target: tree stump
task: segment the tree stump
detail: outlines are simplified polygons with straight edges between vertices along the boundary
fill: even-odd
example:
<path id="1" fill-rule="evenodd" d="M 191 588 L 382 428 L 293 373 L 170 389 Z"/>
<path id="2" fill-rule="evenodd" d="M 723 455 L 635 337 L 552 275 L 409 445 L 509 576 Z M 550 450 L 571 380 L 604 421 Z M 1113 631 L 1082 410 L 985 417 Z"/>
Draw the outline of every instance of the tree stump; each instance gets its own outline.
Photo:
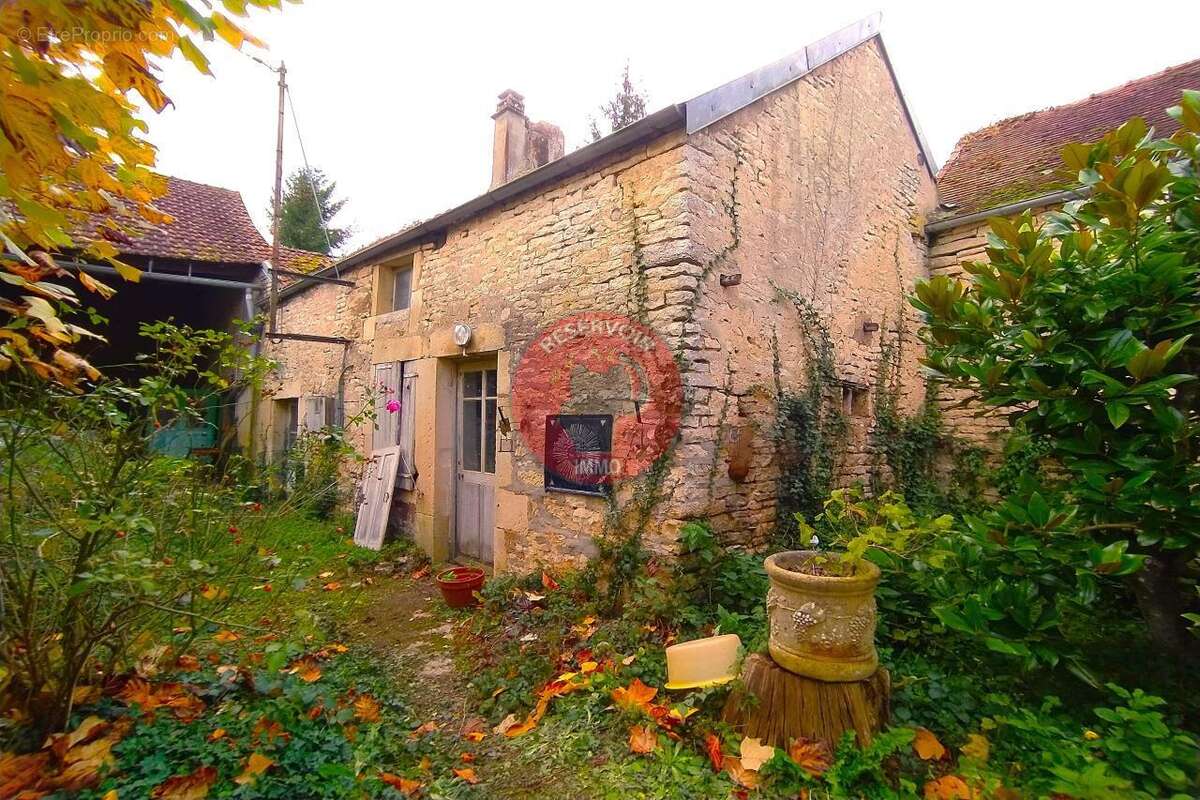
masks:
<path id="1" fill-rule="evenodd" d="M 835 746 L 845 731 L 854 730 L 860 746 L 866 745 L 887 722 L 890 715 L 890 675 L 882 667 L 865 680 L 850 682 L 827 682 L 804 677 L 785 670 L 765 654 L 754 654 L 746 658 L 742 672 L 742 685 L 730 693 L 721 718 L 745 736 L 757 737 L 765 744 L 786 748 L 792 739 L 801 738 L 824 740 Z"/>

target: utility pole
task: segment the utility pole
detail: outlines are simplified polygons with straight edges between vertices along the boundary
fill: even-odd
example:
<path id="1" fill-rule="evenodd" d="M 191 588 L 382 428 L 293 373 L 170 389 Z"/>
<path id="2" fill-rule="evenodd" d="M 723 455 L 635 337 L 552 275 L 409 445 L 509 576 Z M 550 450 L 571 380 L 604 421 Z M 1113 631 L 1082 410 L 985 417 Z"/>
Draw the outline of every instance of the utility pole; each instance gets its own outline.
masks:
<path id="1" fill-rule="evenodd" d="M 277 329 L 278 297 L 278 270 L 280 266 L 280 226 L 285 112 L 284 108 L 287 88 L 285 64 L 281 61 L 278 71 L 278 110 L 277 141 L 273 203 L 271 273 L 271 280 L 269 298 L 269 333 L 274 334 Z"/>

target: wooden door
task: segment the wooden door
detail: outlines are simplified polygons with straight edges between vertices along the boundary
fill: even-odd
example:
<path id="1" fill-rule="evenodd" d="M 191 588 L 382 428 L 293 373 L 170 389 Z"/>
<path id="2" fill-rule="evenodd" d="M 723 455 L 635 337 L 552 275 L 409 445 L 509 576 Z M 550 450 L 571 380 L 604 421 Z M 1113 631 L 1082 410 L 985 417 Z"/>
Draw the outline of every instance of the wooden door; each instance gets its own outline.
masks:
<path id="1" fill-rule="evenodd" d="M 400 456 L 399 445 L 373 451 L 359 488 L 358 504 L 354 540 L 357 545 L 377 550 L 381 547 L 385 536 L 392 503 L 392 498 Z"/>
<path id="2" fill-rule="evenodd" d="M 497 390 L 497 369 L 484 366 L 466 366 L 459 373 L 457 399 L 457 450 L 456 515 L 455 532 L 457 553 L 491 564 L 494 558 L 494 532 Z"/>

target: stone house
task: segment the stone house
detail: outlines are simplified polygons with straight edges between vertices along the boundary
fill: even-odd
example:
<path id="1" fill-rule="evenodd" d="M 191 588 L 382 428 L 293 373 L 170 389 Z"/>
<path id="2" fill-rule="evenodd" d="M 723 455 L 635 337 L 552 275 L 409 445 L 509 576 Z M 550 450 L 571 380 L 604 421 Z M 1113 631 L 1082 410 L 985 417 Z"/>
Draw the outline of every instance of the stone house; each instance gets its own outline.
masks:
<path id="1" fill-rule="evenodd" d="M 828 334 L 839 397 L 852 420 L 846 475 L 865 475 L 871 392 L 884 351 L 898 356 L 901 400 L 910 408 L 922 400 L 915 345 L 896 348 L 918 323 L 903 295 L 926 270 L 925 216 L 936 207 L 934 166 L 891 69 L 875 15 L 685 103 L 671 105 L 566 156 L 561 133 L 552 125 L 528 121 L 521 95 L 505 91 L 496 110 L 491 186 L 486 194 L 351 253 L 318 275 L 338 282 L 301 282 L 280 291 L 279 330 L 311 338 L 271 342 L 267 352 L 281 363 L 275 382 L 265 388 L 261 424 L 246 434 L 261 453 L 278 450 L 294 417 L 343 421 L 373 405 L 376 420 L 353 433 L 364 456 L 395 448 L 399 454 L 394 502 L 382 512 L 438 560 L 464 555 L 509 571 L 586 558 L 612 530 L 635 528 L 649 548 L 667 552 L 685 520 L 707 517 L 725 541 L 752 547 L 765 544 L 774 529 L 779 468 L 773 428 L 778 398 L 805 385 L 812 347 L 802 328 L 806 309 Z M 594 488 L 560 481 L 546 464 L 557 413 L 528 418 L 539 402 L 522 369 L 572 336 L 596 330 L 578 319 L 624 319 L 648 353 L 661 345 L 678 375 L 680 403 L 668 409 L 652 399 L 670 380 L 650 376 L 631 382 L 567 364 L 571 402 L 550 398 L 586 435 L 626 435 L 671 439 L 655 466 Z M 557 380 L 548 366 L 530 380 Z"/>
<path id="2" fill-rule="evenodd" d="M 1170 136 L 1179 126 L 1164 110 L 1178 104 L 1182 91 L 1200 88 L 1200 59 L 1142 77 L 1075 102 L 1009 118 L 962 136 L 938 176 L 939 207 L 924 228 L 929 241 L 929 272 L 934 275 L 961 276 L 965 263 L 984 260 L 989 217 L 1014 217 L 1030 209 L 1039 214 L 1059 208 L 1064 202 L 1081 197 L 1078 181 L 1061 171 L 1061 150 L 1068 143 L 1093 141 L 1133 117 L 1140 116 L 1161 136 Z M 1002 415 L 977 416 L 974 408 L 959 406 L 960 396 L 945 391 L 937 398 L 952 429 L 991 451 L 998 447 L 1008 425 Z"/>

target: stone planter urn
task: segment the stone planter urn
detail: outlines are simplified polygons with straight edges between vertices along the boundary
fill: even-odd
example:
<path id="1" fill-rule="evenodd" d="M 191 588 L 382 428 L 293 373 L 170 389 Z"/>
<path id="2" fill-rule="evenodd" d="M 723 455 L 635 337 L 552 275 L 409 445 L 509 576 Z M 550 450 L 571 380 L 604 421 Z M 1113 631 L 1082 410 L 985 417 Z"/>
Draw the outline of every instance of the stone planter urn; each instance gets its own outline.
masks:
<path id="1" fill-rule="evenodd" d="M 798 675 L 830 682 L 858 681 L 870 677 L 878 668 L 878 657 L 874 644 L 876 621 L 875 588 L 880 578 L 879 567 L 862 559 L 853 566 L 853 574 L 836 575 L 840 563 L 835 562 L 829 570 L 819 566 L 830 555 L 813 551 L 786 551 L 769 556 L 764 563 L 770 583 L 767 599 L 770 655 L 779 666 Z"/>

